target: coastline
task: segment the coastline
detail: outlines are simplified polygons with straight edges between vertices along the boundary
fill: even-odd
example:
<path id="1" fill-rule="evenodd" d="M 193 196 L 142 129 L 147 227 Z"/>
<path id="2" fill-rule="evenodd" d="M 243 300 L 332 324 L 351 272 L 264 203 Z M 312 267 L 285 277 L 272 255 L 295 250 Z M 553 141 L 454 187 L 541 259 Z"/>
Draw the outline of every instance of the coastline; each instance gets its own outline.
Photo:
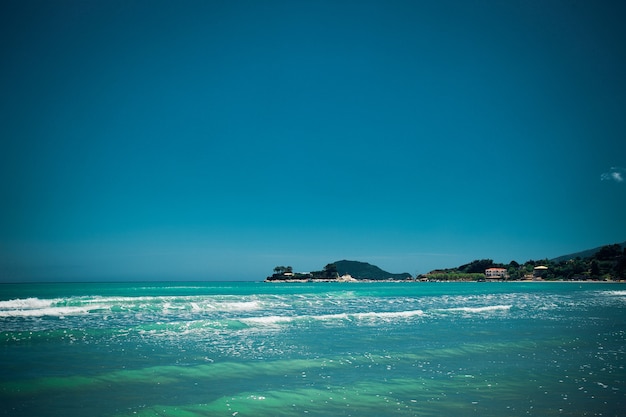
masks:
<path id="1" fill-rule="evenodd" d="M 356 279 L 350 280 L 328 279 L 292 279 L 272 280 L 264 279 L 263 283 L 558 283 L 610 284 L 626 284 L 626 280 L 485 280 L 481 281 L 477 280 L 420 280 L 412 279 L 400 280 Z"/>

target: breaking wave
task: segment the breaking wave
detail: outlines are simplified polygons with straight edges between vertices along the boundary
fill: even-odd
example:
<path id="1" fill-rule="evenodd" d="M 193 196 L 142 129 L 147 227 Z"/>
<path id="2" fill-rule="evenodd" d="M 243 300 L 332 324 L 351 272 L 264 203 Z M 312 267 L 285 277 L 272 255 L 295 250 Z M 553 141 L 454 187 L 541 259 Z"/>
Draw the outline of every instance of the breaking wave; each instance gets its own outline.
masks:
<path id="1" fill-rule="evenodd" d="M 414 310 L 412 311 L 383 312 L 342 313 L 317 315 L 304 315 L 292 317 L 284 316 L 276 316 L 254 317 L 245 318 L 239 320 L 245 323 L 250 324 L 274 326 L 278 324 L 299 321 L 344 321 L 367 320 L 386 320 L 403 318 L 407 318 L 424 315 L 423 310 Z"/>
<path id="2" fill-rule="evenodd" d="M 241 301 L 215 300 L 210 298 L 193 296 L 187 297 L 77 297 L 65 299 L 49 299 L 29 298 L 0 301 L 0 317 L 63 317 L 73 315 L 83 315 L 101 312 L 117 313 L 130 312 L 147 312 L 167 314 L 174 314 L 183 312 L 198 313 L 223 312 L 239 312 L 254 311 L 263 308 L 262 304 L 259 300 Z"/>
<path id="3" fill-rule="evenodd" d="M 461 307 L 451 308 L 440 310 L 443 311 L 454 312 L 477 313 L 489 312 L 498 311 L 507 311 L 511 309 L 512 305 L 493 305 L 495 306 L 471 307 Z"/>

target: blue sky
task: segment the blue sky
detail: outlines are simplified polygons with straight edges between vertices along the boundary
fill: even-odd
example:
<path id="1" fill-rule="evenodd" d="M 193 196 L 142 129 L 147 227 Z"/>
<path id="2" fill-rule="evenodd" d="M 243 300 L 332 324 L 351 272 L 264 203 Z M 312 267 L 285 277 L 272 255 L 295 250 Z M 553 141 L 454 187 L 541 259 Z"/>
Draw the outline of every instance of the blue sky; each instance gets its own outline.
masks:
<path id="1" fill-rule="evenodd" d="M 1 54 L 0 79 L 0 281 L 147 279 L 263 279 L 277 265 L 290 265 L 300 271 L 320 269 L 328 262 L 345 259 L 370 262 L 392 272 L 423 273 L 485 257 L 504 262 L 553 257 L 626 239 L 626 116 L 626 6 L 620 1 L 164 1 L 8 1 L 0 3 Z"/>

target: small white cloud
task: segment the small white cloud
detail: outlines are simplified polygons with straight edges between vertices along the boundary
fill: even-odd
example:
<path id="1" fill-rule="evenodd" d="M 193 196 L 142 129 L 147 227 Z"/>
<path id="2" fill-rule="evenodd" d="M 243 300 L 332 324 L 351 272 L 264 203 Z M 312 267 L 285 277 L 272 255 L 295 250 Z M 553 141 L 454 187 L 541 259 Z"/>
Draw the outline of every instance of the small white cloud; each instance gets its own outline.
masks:
<path id="1" fill-rule="evenodd" d="M 602 174 L 601 175 L 601 180 L 604 181 L 624 182 L 626 174 L 626 170 L 625 168 L 617 167 L 611 167 L 609 171 Z"/>

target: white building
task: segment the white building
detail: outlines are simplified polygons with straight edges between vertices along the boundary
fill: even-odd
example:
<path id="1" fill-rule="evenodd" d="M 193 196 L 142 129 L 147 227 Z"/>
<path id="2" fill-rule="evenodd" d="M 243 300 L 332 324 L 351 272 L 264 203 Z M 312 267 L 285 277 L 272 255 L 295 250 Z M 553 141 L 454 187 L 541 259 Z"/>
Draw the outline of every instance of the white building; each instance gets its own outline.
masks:
<path id="1" fill-rule="evenodd" d="M 505 279 L 507 276 L 507 270 L 504 268 L 489 268 L 485 270 L 485 275 L 487 279 Z"/>

